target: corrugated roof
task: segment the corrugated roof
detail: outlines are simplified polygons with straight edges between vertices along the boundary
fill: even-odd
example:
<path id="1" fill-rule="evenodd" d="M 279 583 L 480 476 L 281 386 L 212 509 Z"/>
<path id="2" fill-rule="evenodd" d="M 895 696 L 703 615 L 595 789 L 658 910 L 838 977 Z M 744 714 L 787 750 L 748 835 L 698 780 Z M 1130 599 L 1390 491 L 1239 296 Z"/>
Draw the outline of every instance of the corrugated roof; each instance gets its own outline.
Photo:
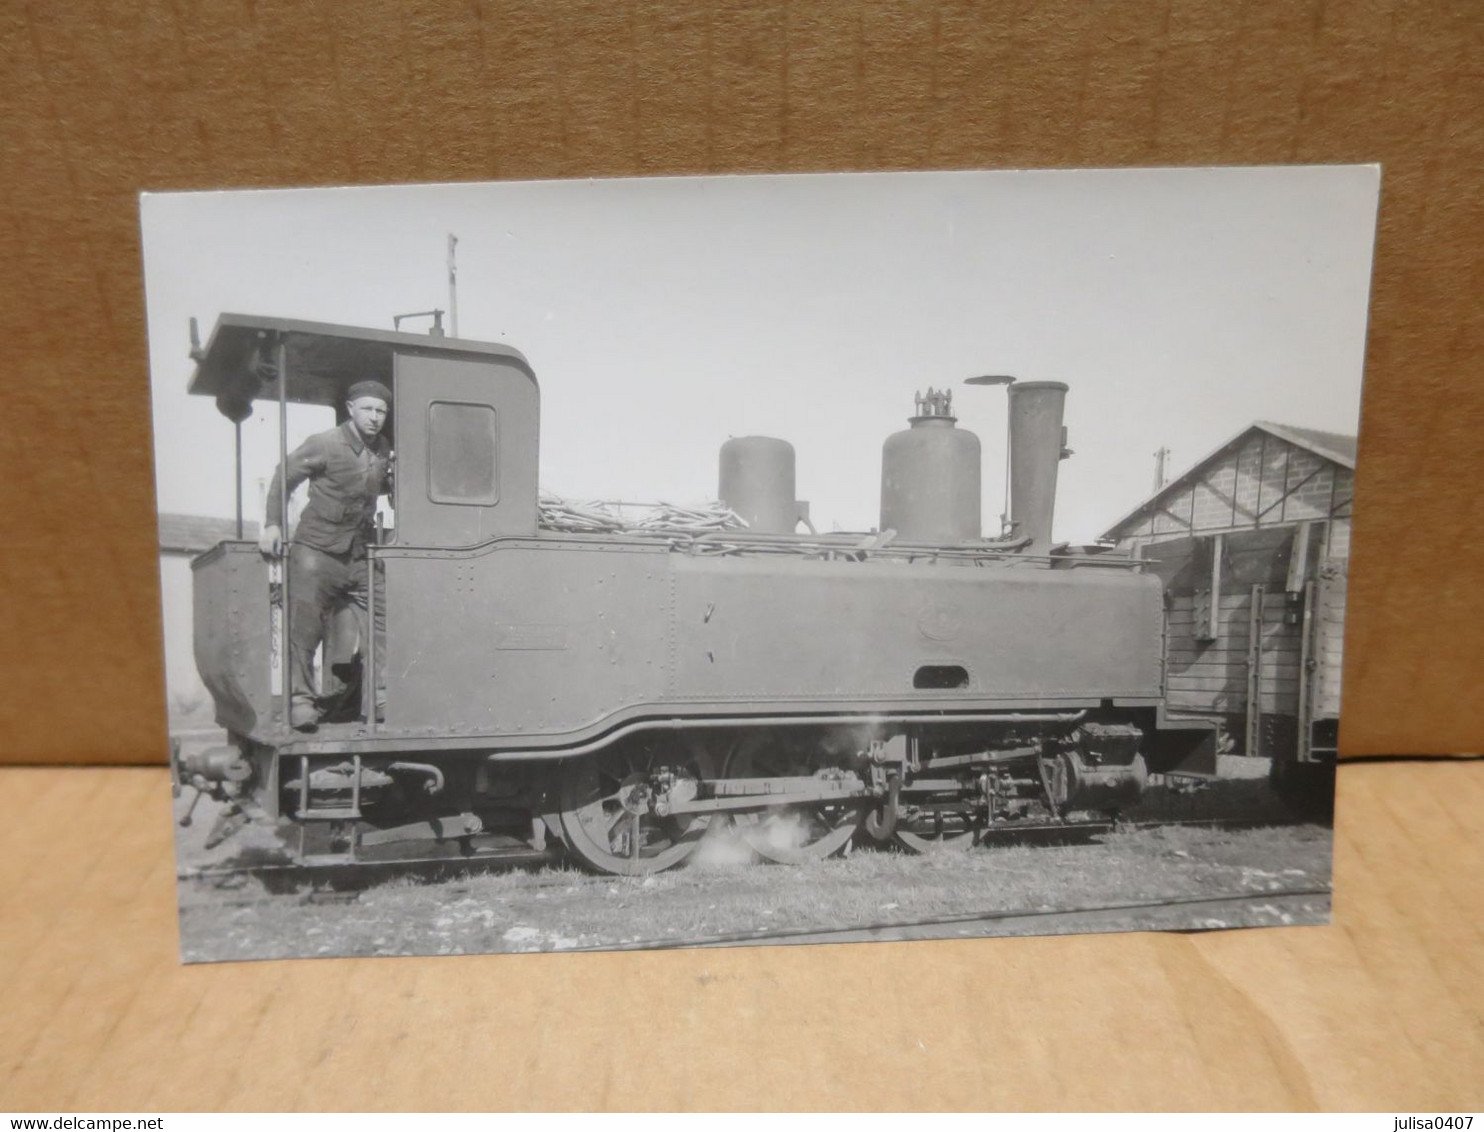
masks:
<path id="1" fill-rule="evenodd" d="M 1284 425 L 1274 422 L 1258 421 L 1255 426 L 1296 445 L 1307 449 L 1322 457 L 1354 470 L 1357 450 L 1357 437 L 1349 435 Z"/>
<path id="2" fill-rule="evenodd" d="M 1105 540 L 1115 538 L 1115 532 L 1127 522 L 1144 512 L 1163 497 L 1177 493 L 1190 480 L 1216 459 L 1242 443 L 1253 432 L 1260 430 L 1354 471 L 1358 439 L 1354 436 L 1286 425 L 1268 421 L 1258 421 L 1239 432 L 1109 526 L 1101 537 Z"/>
<path id="3" fill-rule="evenodd" d="M 222 541 L 236 538 L 236 520 L 174 513 L 160 513 L 158 517 L 159 545 L 162 552 L 197 554 L 210 549 Z M 257 539 L 259 526 L 256 522 L 244 521 L 244 538 Z"/>

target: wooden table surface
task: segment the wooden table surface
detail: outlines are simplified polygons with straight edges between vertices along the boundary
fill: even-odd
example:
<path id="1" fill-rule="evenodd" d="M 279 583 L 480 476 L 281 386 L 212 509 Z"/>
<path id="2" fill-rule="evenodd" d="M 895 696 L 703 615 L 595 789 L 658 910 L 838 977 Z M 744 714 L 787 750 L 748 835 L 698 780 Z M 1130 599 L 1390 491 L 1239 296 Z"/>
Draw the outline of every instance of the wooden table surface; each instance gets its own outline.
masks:
<path id="1" fill-rule="evenodd" d="M 154 768 L 13 768 L 0 770 L 0 1058 L 0 1109 L 47 1112 L 284 1109 L 778 1108 L 911 1109 L 1363 1109 L 1402 1112 L 1484 1109 L 1484 762 L 1349 764 L 1340 769 L 1334 924 L 1317 928 L 611 954 L 485 956 L 178 965 L 167 772 Z"/>

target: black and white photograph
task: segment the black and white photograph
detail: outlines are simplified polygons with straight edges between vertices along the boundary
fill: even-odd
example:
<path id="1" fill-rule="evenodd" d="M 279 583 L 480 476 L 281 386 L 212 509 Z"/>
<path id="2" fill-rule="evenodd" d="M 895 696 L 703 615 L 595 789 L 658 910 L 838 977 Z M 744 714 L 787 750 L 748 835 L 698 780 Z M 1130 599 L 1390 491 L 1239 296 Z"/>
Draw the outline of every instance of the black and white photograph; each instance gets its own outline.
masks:
<path id="1" fill-rule="evenodd" d="M 1373 165 L 655 178 L 145 194 L 142 209 L 181 954 L 184 961 L 635 949 L 1257 927 L 1328 923 L 1347 573 L 1368 301 L 1381 169 Z"/>

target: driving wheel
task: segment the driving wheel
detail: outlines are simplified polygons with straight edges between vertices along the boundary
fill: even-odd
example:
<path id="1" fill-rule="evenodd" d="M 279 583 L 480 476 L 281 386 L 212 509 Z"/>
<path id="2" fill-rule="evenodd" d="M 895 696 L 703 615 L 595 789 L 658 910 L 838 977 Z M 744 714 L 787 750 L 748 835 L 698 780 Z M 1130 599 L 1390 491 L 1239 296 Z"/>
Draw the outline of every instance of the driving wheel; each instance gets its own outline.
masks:
<path id="1" fill-rule="evenodd" d="M 559 820 L 566 849 L 583 865 L 597 872 L 629 876 L 653 874 L 678 865 L 691 857 L 716 822 L 710 814 L 659 817 L 651 805 L 657 782 L 711 778 L 714 764 L 705 748 L 685 748 L 668 736 L 639 738 L 616 745 L 596 755 L 568 760 L 561 770 Z"/>
<path id="2" fill-rule="evenodd" d="M 865 803 L 856 799 L 785 806 L 758 811 L 735 812 L 732 821 L 740 836 L 752 850 L 770 861 L 792 864 L 825 858 L 845 849 L 864 822 L 869 811 Z M 818 757 L 795 751 L 764 734 L 739 739 L 728 752 L 723 769 L 725 778 L 807 777 L 834 778 L 847 773 Z"/>

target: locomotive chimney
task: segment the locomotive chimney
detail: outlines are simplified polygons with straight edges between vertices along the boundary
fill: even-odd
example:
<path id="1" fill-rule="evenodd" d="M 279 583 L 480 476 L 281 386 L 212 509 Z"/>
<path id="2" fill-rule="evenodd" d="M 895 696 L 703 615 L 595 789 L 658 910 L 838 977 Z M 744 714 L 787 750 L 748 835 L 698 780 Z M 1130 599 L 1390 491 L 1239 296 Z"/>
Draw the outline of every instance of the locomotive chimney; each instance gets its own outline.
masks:
<path id="1" fill-rule="evenodd" d="M 1059 461 L 1072 453 L 1064 448 L 1063 414 L 1067 385 L 1059 381 L 1017 382 L 1009 387 L 1011 494 L 1010 514 L 1018 535 L 1031 538 L 1028 552 L 1045 554 L 1050 549 Z"/>

